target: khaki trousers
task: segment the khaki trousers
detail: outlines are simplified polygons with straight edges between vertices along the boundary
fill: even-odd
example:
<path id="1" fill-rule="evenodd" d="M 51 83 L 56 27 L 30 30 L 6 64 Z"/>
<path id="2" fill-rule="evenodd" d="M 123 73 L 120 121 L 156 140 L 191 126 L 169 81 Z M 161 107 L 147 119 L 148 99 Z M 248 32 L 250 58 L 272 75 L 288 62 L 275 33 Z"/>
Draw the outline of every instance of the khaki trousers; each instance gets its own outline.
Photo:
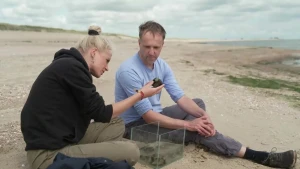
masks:
<path id="1" fill-rule="evenodd" d="M 70 145 L 58 150 L 53 151 L 47 150 L 32 150 L 27 152 L 27 158 L 28 162 L 32 169 L 46 169 L 53 161 L 57 153 L 60 152 L 68 156 L 73 157 L 104 157 L 116 161 L 126 160 L 129 164 L 133 166 L 139 160 L 140 154 L 138 147 L 133 143 L 128 140 L 122 139 L 125 129 L 124 121 L 120 118 L 112 119 L 110 123 L 91 123 L 89 126 L 85 135 L 79 143 L 74 145 Z"/>

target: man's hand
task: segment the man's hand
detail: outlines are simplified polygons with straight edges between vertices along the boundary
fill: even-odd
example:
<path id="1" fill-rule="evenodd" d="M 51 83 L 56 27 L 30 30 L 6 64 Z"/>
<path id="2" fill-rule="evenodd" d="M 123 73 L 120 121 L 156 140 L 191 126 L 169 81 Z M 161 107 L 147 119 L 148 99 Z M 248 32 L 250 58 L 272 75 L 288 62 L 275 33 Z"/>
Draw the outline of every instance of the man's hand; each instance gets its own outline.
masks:
<path id="1" fill-rule="evenodd" d="M 214 136 L 216 132 L 215 128 L 208 114 L 206 112 L 201 118 L 208 121 L 209 122 L 208 126 L 209 126 L 212 132 L 211 135 L 208 136 Z M 200 132 L 199 134 L 201 134 Z"/>
<path id="2" fill-rule="evenodd" d="M 210 135 L 214 134 L 214 130 L 212 130 L 210 126 L 210 122 L 208 121 L 206 117 L 199 117 L 201 118 L 197 118 L 191 121 L 189 121 L 187 128 L 190 131 L 196 131 L 200 134 L 207 137 L 212 136 Z"/>

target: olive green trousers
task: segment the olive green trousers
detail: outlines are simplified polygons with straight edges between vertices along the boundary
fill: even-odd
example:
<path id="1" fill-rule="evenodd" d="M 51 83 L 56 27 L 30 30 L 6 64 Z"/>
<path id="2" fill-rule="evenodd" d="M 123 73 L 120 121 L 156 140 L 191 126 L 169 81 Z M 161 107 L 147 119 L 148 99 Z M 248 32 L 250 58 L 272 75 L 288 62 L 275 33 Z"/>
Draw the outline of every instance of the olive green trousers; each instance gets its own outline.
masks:
<path id="1" fill-rule="evenodd" d="M 58 152 L 60 152 L 68 156 L 73 157 L 81 157 L 85 158 L 90 157 L 104 157 L 116 161 L 126 160 L 129 164 L 133 166 L 139 160 L 140 154 L 138 147 L 132 142 L 123 138 L 125 127 L 123 120 L 120 118 L 113 118 L 110 123 L 101 123 L 95 122 L 90 124 L 85 135 L 79 143 L 74 145 L 70 145 L 58 150 L 53 151 L 47 150 L 35 150 L 27 151 L 27 158 L 28 162 L 32 169 L 46 169 L 53 161 Z"/>

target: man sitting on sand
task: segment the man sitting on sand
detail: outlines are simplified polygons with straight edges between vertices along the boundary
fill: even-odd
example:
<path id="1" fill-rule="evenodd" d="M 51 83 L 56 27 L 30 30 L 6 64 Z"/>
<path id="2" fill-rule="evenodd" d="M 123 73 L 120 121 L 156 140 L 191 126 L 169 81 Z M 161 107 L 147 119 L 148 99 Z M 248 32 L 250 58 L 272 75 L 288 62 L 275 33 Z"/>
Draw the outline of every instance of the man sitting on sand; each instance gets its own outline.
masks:
<path id="1" fill-rule="evenodd" d="M 227 137 L 216 131 L 212 122 L 206 111 L 204 101 L 197 98 L 191 99 L 185 95 L 183 91 L 179 86 L 170 67 L 163 59 L 159 58 L 164 42 L 166 33 L 164 28 L 160 24 L 153 21 L 147 21 L 139 26 L 139 51 L 129 59 L 122 63 L 116 73 L 115 90 L 115 101 L 118 102 L 127 98 L 135 94 L 135 89 L 140 89 L 147 82 L 155 78 L 159 78 L 163 83 L 166 90 L 172 99 L 176 104 L 169 107 L 162 108 L 160 101 L 161 93 L 155 95 L 137 102 L 134 106 L 124 112 L 121 116 L 125 122 L 126 126 L 125 138 L 130 138 L 130 128 L 144 124 L 159 121 L 162 129 L 171 131 L 172 130 L 185 127 L 187 130 L 185 142 L 192 142 L 196 144 L 201 144 L 207 147 L 212 151 L 230 157 L 238 157 L 250 160 L 263 165 L 271 167 L 287 168 L 295 166 L 297 157 L 296 152 L 292 150 L 280 153 L 258 151 L 250 149 L 244 146 L 239 142 L 231 138 Z"/>

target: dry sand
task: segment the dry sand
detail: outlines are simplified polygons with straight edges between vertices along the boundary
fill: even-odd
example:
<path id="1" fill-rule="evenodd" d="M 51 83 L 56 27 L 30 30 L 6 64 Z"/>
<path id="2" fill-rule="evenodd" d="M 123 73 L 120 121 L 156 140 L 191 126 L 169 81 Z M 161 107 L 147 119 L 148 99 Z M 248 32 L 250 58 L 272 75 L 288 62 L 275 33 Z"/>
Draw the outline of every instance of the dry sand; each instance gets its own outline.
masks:
<path id="1" fill-rule="evenodd" d="M 291 149 L 300 150 L 300 112 L 299 108 L 292 107 L 289 102 L 280 98 L 268 96 L 265 89 L 257 89 L 231 84 L 226 81 L 226 76 L 240 74 L 273 77 L 300 82 L 299 74 L 288 73 L 281 71 L 276 67 L 254 64 L 258 61 L 272 60 L 284 57 L 292 53 L 300 53 L 300 51 L 283 50 L 266 48 L 232 47 L 192 43 L 185 41 L 173 41 L 166 41 L 161 57 L 167 61 L 173 69 L 178 82 L 188 96 L 192 98 L 199 97 L 205 101 L 207 109 L 216 127 L 219 131 L 240 141 L 245 145 L 257 150 L 270 151 L 273 147 L 277 147 L 277 151 L 283 151 Z M 76 42 L 81 35 L 61 33 L 45 33 L 0 31 L 0 141 L 0 169 L 29 169 L 24 150 L 24 143 L 20 129 L 20 112 L 33 82 L 42 69 L 50 63 L 53 58 L 54 52 L 62 48 L 69 48 Z M 262 169 L 266 167 L 241 159 L 229 159 L 206 152 L 189 144 L 185 149 L 184 158 L 164 168 L 169 169 L 221 168 L 225 169 L 236 168 L 251 168 Z M 120 63 L 135 53 L 139 47 L 136 39 L 117 37 L 108 37 L 114 42 L 117 49 L 110 64 L 110 71 L 94 81 L 98 91 L 105 99 L 107 103 L 113 103 L 114 77 L 115 72 Z M 163 105 L 167 106 L 174 104 L 164 89 L 162 99 Z M 137 164 L 136 169 L 146 169 L 147 167 Z M 278 91 L 299 96 L 299 93 L 288 92 Z M 300 69 L 292 69 L 296 72 Z M 227 74 L 220 75 L 219 72 Z M 295 168 L 300 168 L 299 164 Z"/>

